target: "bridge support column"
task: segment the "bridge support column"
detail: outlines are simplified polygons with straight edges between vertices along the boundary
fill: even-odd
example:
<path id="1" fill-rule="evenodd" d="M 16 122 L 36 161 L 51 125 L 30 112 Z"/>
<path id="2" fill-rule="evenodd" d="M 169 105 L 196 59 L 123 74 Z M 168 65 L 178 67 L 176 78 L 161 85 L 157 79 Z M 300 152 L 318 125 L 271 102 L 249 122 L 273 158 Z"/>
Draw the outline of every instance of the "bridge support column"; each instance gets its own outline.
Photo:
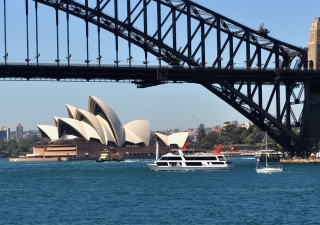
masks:
<path id="1" fill-rule="evenodd" d="M 320 94 L 319 90 L 317 86 L 311 82 L 306 82 L 305 84 L 306 88 L 305 89 L 306 93 L 305 106 L 305 112 L 304 119 L 305 117 L 304 132 L 305 133 L 304 138 L 305 142 L 309 144 L 309 150 L 307 150 L 307 153 L 310 149 L 313 152 L 318 151 L 317 145 L 320 139 Z M 311 153 L 310 151 L 308 157 Z M 301 155 L 301 151 L 300 149 L 300 153 Z"/>
<path id="2" fill-rule="evenodd" d="M 307 103 L 309 107 L 309 113 L 306 118 L 306 141 L 309 145 L 313 152 L 314 151 L 318 151 L 317 146 L 320 139 L 320 92 L 315 92 L 317 93 L 310 93 L 309 96 L 309 102 Z"/>
<path id="3" fill-rule="evenodd" d="M 286 89 L 286 103 L 287 103 L 285 107 L 285 124 L 288 130 L 292 131 L 291 122 L 291 115 L 290 111 L 291 107 L 290 104 L 291 88 L 292 84 L 288 83 L 286 85 L 285 83 Z M 293 150 L 291 146 L 291 141 L 292 140 L 288 139 L 286 141 L 286 146 L 290 146 L 291 147 L 289 149 L 291 153 Z"/>

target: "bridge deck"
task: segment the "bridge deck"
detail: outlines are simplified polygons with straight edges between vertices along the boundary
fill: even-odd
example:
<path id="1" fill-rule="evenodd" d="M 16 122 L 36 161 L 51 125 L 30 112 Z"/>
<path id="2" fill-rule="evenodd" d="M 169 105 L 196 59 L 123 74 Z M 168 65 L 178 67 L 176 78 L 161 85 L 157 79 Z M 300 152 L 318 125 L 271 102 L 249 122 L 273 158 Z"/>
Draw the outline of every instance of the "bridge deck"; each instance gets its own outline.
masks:
<path id="1" fill-rule="evenodd" d="M 203 82 L 214 82 L 220 79 L 231 81 L 235 83 L 245 81 L 255 82 L 274 83 L 277 76 L 279 75 L 282 82 L 288 81 L 303 82 L 309 80 L 316 82 L 320 82 L 320 70 L 293 70 L 289 69 L 277 71 L 273 69 L 245 68 L 237 68 L 231 69 L 208 67 L 181 67 L 135 66 L 128 67 L 124 66 L 104 65 L 99 66 L 95 65 L 90 66 L 84 65 L 69 65 L 43 64 L 35 65 L 13 64 L 0 64 L 0 80 L 44 80 L 77 81 L 125 81 L 135 83 L 151 81 L 200 83 Z"/>

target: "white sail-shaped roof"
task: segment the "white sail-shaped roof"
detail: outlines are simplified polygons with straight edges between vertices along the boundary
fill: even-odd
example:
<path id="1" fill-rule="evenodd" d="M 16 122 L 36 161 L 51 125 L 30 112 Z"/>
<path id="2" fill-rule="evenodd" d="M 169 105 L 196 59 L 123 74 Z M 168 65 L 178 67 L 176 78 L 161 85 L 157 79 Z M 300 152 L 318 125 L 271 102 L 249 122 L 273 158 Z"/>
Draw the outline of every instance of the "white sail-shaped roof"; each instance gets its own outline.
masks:
<path id="1" fill-rule="evenodd" d="M 156 137 L 158 137 L 166 146 L 170 146 L 169 139 L 168 141 L 168 136 L 160 133 L 155 133 Z"/>
<path id="2" fill-rule="evenodd" d="M 136 144 L 143 143 L 143 140 L 135 134 L 129 130 L 125 130 L 126 136 L 126 141 L 131 143 Z"/>
<path id="3" fill-rule="evenodd" d="M 124 144 L 125 140 L 125 136 L 124 129 L 118 117 L 109 105 L 108 106 L 105 102 L 98 98 L 93 96 L 89 96 L 88 110 L 89 112 L 94 114 L 95 115 L 99 115 L 105 118 L 109 124 L 109 125 L 116 140 L 116 142 L 118 146 L 122 146 Z"/>
<path id="4" fill-rule="evenodd" d="M 58 127 L 59 125 L 58 132 L 59 138 L 65 133 L 62 133 L 66 130 L 62 128 L 64 127 L 63 125 L 64 123 L 69 125 L 70 126 L 76 131 L 77 131 L 78 135 L 86 140 L 89 141 L 90 138 L 87 133 L 85 128 L 82 123 L 83 122 L 74 119 L 68 118 L 59 118 L 59 120 Z M 73 134 L 73 135 L 78 136 L 74 134 Z"/>
<path id="5" fill-rule="evenodd" d="M 66 104 L 67 109 L 69 117 L 70 118 L 75 118 L 76 112 L 77 109 L 75 109 L 77 108 L 68 104 Z"/>
<path id="6" fill-rule="evenodd" d="M 58 128 L 54 126 L 44 125 L 37 125 L 38 129 L 47 136 L 50 140 L 54 140 L 59 139 L 58 134 Z"/>
<path id="7" fill-rule="evenodd" d="M 102 142 L 103 144 L 107 144 L 107 139 L 103 128 L 98 118 L 93 114 L 87 111 L 78 109 L 77 108 L 76 113 L 74 118 L 77 120 L 80 120 L 82 116 L 86 118 L 87 122 L 91 123 L 90 124 L 96 131 L 100 137 L 99 139 L 103 141 Z"/>
<path id="8" fill-rule="evenodd" d="M 54 117 L 55 126 L 58 127 L 58 121 L 59 117 L 54 116 L 53 119 Z"/>
<path id="9" fill-rule="evenodd" d="M 103 118 L 98 115 L 96 116 L 103 128 L 106 139 L 106 143 L 107 145 L 108 141 L 115 143 L 116 143 L 115 139 L 113 135 L 110 127 L 108 123 Z"/>
<path id="10" fill-rule="evenodd" d="M 184 145 L 188 137 L 189 133 L 190 132 L 180 132 L 178 133 L 174 133 L 168 136 L 168 138 L 170 145 L 175 144 L 179 146 L 179 148 L 182 148 Z"/>
<path id="11" fill-rule="evenodd" d="M 96 139 L 100 141 L 100 143 L 104 144 L 101 139 L 97 132 L 93 127 L 88 124 L 89 123 L 83 122 L 81 121 L 82 124 L 85 129 L 85 130 L 87 134 L 88 140 L 90 140 L 92 138 Z"/>
<path id="12" fill-rule="evenodd" d="M 182 148 L 184 145 L 188 137 L 189 133 L 190 132 L 180 132 L 178 133 L 174 133 L 170 135 L 164 135 L 160 133 L 155 133 L 156 136 L 163 142 L 168 146 L 172 145 L 176 145 L 180 148 Z"/>
<path id="13" fill-rule="evenodd" d="M 128 131 L 129 131 L 140 139 L 141 139 L 145 146 L 149 146 L 150 136 L 150 122 L 146 120 L 137 120 L 130 122 L 125 125 L 124 126 L 126 137 L 126 141 L 129 141 L 127 137 L 130 135 L 127 135 Z M 140 143 L 138 142 L 132 142 L 135 143 Z"/>

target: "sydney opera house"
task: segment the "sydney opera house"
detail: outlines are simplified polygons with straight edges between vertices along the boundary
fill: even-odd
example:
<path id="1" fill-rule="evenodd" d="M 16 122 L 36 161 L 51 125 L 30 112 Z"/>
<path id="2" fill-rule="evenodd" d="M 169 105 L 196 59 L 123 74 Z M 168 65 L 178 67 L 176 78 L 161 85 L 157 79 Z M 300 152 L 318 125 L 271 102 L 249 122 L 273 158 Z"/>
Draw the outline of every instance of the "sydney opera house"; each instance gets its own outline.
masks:
<path id="1" fill-rule="evenodd" d="M 88 106 L 88 110 L 79 109 L 73 106 L 67 104 L 66 106 L 69 118 L 54 117 L 54 126 L 46 125 L 37 125 L 38 128 L 42 136 L 41 138 L 34 148 L 34 154 L 38 154 L 44 157 L 73 157 L 80 158 L 99 157 L 102 150 L 113 148 L 122 148 L 128 146 L 142 147 L 149 146 L 150 134 L 150 125 L 149 121 L 143 120 L 135 120 L 123 125 L 118 117 L 111 107 L 99 98 L 93 96 L 89 96 Z"/>

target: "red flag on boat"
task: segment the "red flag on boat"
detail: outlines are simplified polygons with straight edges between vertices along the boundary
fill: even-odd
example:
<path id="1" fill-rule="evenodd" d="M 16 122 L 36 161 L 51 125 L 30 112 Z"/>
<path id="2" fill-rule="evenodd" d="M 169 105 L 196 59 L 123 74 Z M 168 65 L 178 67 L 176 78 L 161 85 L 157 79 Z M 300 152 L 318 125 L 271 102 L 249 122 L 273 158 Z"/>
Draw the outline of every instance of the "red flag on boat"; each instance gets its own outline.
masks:
<path id="1" fill-rule="evenodd" d="M 220 152 L 222 148 L 223 144 L 220 144 L 217 148 L 214 154 L 220 154 Z"/>
<path id="2" fill-rule="evenodd" d="M 187 147 L 190 141 L 189 138 L 184 145 L 182 149 L 183 150 L 187 150 Z"/>

